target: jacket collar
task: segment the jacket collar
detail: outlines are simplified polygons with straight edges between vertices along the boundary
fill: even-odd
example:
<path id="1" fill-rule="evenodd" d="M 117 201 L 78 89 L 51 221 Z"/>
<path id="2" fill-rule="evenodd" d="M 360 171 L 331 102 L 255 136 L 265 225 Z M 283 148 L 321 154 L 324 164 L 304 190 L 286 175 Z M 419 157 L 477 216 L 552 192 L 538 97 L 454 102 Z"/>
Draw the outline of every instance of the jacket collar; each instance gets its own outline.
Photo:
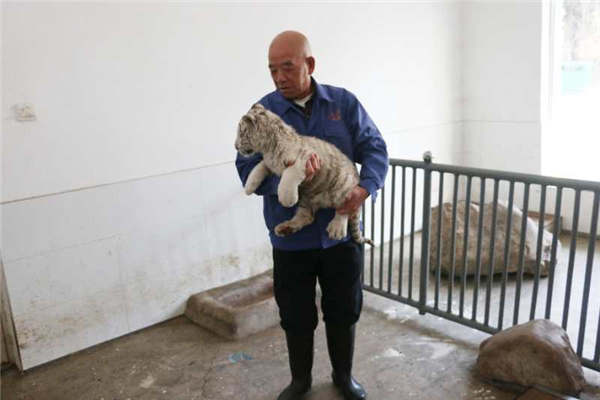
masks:
<path id="1" fill-rule="evenodd" d="M 316 101 L 323 100 L 329 102 L 333 101 L 329 94 L 327 90 L 324 86 L 320 84 L 311 76 L 311 80 L 314 87 L 313 98 L 313 102 Z M 276 90 L 274 99 L 277 105 L 277 109 L 280 113 L 284 113 L 294 105 L 293 101 L 285 98 L 280 92 Z"/>

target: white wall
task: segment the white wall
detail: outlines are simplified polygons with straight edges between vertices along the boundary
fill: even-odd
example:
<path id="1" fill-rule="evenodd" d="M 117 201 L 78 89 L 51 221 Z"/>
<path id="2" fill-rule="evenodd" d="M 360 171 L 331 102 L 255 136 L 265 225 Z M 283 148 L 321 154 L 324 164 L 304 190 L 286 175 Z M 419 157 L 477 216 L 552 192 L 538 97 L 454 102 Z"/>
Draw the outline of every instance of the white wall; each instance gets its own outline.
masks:
<path id="1" fill-rule="evenodd" d="M 463 54 L 464 136 L 463 140 L 465 153 L 463 164 L 471 166 L 537 174 L 541 172 L 541 131 L 540 114 L 542 5 L 541 1 L 469 1 L 462 4 L 463 17 L 462 22 Z"/>
<path id="2" fill-rule="evenodd" d="M 2 250 L 24 369 L 181 314 L 188 295 L 258 273 L 270 267 L 270 248 L 262 219 L 260 199 L 244 197 L 235 171 L 233 144 L 237 122 L 250 105 L 273 88 L 266 67 L 266 49 L 272 37 L 283 29 L 300 29 L 310 38 L 317 61 L 315 76 L 319 81 L 347 87 L 359 97 L 385 136 L 392 157 L 419 159 L 424 150 L 433 150 L 439 162 L 455 163 L 461 159 L 461 113 L 460 6 L 451 1 L 384 4 L 184 3 L 180 4 L 108 3 L 3 3 L 2 98 L 3 127 Z M 11 114 L 14 103 L 31 102 L 38 116 L 35 122 L 17 122 Z"/>
<path id="3" fill-rule="evenodd" d="M 467 1 L 462 3 L 462 15 L 463 61 L 462 68 L 464 104 L 463 111 L 463 165 L 481 168 L 533 174 L 541 174 L 541 135 L 542 119 L 541 115 L 542 99 L 540 92 L 542 87 L 542 0 L 528 1 Z M 539 189 L 533 186 L 530 191 L 530 210 L 539 210 Z M 523 185 L 515 185 L 514 205 L 523 208 Z M 478 179 L 473 182 L 471 200 L 480 202 L 480 183 Z M 508 201 L 508 182 L 502 182 L 499 187 L 499 200 Z M 486 202 L 492 201 L 494 183 L 489 180 L 486 184 Z M 465 184 L 463 183 L 460 198 L 465 198 Z"/>

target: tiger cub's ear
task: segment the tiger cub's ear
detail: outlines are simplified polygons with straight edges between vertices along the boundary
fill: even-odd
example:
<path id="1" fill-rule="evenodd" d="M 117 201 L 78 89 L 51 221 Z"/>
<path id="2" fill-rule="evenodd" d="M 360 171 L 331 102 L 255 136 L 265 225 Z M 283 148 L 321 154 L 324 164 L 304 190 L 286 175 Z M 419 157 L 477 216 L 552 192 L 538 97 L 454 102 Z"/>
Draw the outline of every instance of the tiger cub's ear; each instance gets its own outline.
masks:
<path id="1" fill-rule="evenodd" d="M 246 115 L 243 116 L 242 119 L 243 122 L 252 126 L 255 127 L 255 121 L 256 123 L 254 116 L 246 114 Z"/>
<path id="2" fill-rule="evenodd" d="M 254 110 L 263 110 L 265 109 L 263 105 L 259 103 L 255 103 L 252 107 L 251 109 Z"/>

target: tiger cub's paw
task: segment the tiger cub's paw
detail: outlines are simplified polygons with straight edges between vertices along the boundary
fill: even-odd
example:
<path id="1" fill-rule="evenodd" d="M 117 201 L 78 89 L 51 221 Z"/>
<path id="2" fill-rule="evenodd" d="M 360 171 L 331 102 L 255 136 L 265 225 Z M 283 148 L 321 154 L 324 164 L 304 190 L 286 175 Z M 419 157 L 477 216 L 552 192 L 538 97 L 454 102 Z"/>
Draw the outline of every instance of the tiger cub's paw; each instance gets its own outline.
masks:
<path id="1" fill-rule="evenodd" d="M 250 195 L 253 194 L 261 183 L 262 182 L 257 180 L 259 179 L 251 179 L 254 177 L 250 177 L 247 181 L 245 186 L 244 188 L 246 195 Z"/>
<path id="2" fill-rule="evenodd" d="M 281 184 L 278 189 L 278 199 L 281 204 L 285 207 L 291 207 L 298 202 L 298 192 L 297 188 L 289 187 L 285 187 Z"/>
<path id="3" fill-rule="evenodd" d="M 296 232 L 297 230 L 290 223 L 286 221 L 281 223 L 276 226 L 274 230 L 276 235 L 280 237 L 284 237 Z"/>
<path id="4" fill-rule="evenodd" d="M 347 221 L 343 219 L 334 218 L 327 227 L 328 236 L 332 239 L 336 240 L 340 240 L 344 238 L 347 234 Z"/>

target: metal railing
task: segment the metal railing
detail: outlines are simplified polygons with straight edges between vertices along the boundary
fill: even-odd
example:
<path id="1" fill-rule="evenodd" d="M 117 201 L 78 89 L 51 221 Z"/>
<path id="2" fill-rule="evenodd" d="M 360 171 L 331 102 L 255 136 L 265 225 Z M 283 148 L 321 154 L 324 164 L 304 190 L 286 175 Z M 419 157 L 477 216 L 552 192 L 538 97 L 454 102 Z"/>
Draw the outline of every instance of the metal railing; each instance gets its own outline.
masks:
<path id="1" fill-rule="evenodd" d="M 551 319 L 567 331 L 584 366 L 600 371 L 600 264 L 594 259 L 597 243 L 600 183 L 431 163 L 431 157 L 426 154 L 424 162 L 390 159 L 390 173 L 376 200 L 366 203 L 362 211 L 365 235 L 377 242 L 377 246 L 366 251 L 363 284 L 366 290 L 417 308 L 420 314 L 429 313 L 492 334 L 508 327 L 539 318 Z M 443 239 L 443 204 L 451 205 L 451 223 L 445 222 L 452 236 Z M 498 220 L 499 203 L 507 204 L 507 215 L 502 228 Z M 589 224 L 589 235 L 578 234 L 582 229 L 582 212 Z M 525 274 L 524 261 L 526 252 L 535 268 Z M 570 234 L 562 231 L 562 219 L 571 218 Z M 477 221 L 469 221 L 473 204 L 479 211 Z M 457 226 L 457 212 L 464 209 L 464 225 Z M 484 219 L 485 203 L 491 204 L 491 215 Z M 520 220 L 512 217 L 518 208 L 523 211 Z M 537 227 L 531 230 L 533 214 L 537 216 Z M 512 237 L 517 226 L 514 221 L 520 226 L 519 238 Z M 432 222 L 432 205 L 438 209 Z M 511 256 L 517 248 L 516 264 Z M 498 239 L 503 233 L 505 237 L 503 245 Z M 562 249 L 561 242 L 568 243 L 568 249 Z M 475 225 L 477 234 L 468 235 Z M 482 255 L 486 250 L 487 258 L 484 263 Z M 551 225 L 550 232 L 546 232 L 546 225 Z M 472 191 L 478 192 L 473 201 Z M 540 271 L 545 264 L 548 270 Z M 453 183 L 448 191 L 449 180 Z"/>

